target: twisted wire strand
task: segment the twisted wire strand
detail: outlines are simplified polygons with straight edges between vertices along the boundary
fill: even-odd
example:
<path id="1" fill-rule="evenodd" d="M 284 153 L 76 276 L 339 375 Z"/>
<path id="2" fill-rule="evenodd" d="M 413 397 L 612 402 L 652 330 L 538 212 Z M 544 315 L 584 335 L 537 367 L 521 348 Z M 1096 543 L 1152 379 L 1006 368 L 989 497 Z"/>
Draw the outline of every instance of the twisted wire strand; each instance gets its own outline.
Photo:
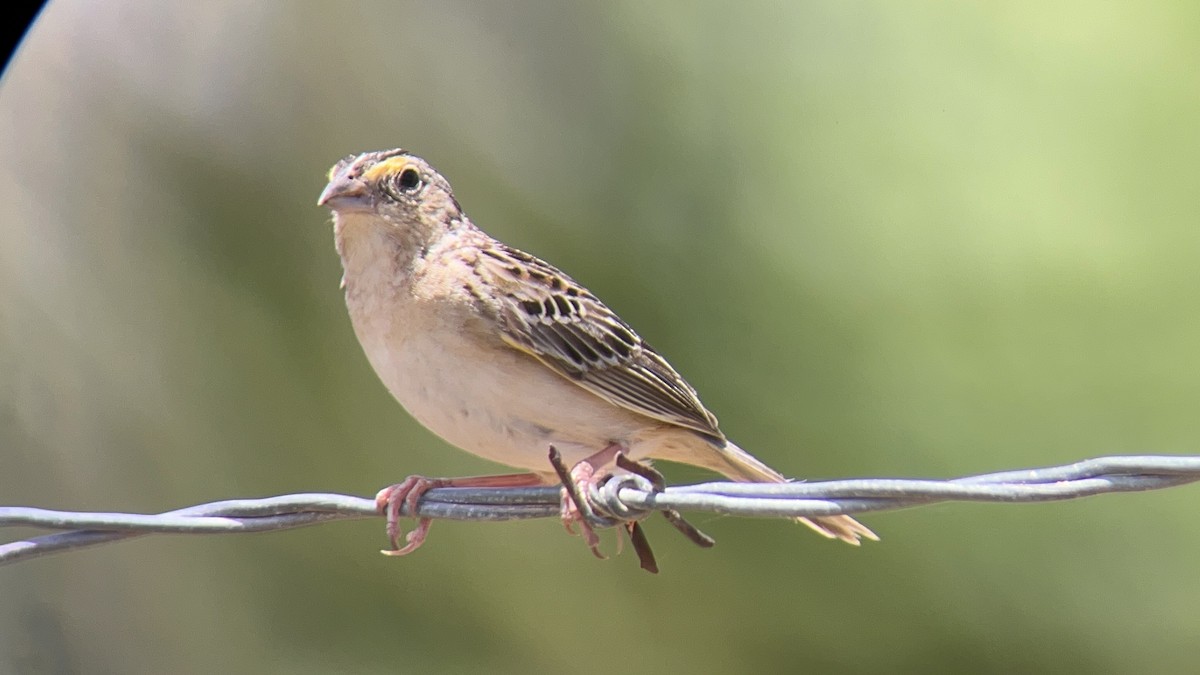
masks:
<path id="1" fill-rule="evenodd" d="M 618 476 L 587 495 L 599 517 L 598 526 L 608 526 L 666 509 L 752 517 L 807 517 L 882 511 L 948 501 L 1023 503 L 1072 499 L 1107 493 L 1162 489 L 1200 480 L 1200 456 L 1145 455 L 1101 457 L 1061 466 L 990 473 L 947 480 L 897 479 L 859 479 L 773 484 L 716 482 L 670 487 L 658 492 L 640 476 Z M 308 493 L 265 498 L 216 501 L 153 515 L 59 511 L 27 507 L 0 507 L 0 527 L 26 527 L 65 531 L 0 544 L 0 565 L 149 534 L 201 534 L 275 531 L 332 521 L 379 517 L 375 500 L 340 494 Z M 518 488 L 436 488 L 423 495 L 416 516 L 442 519 L 492 521 L 558 517 L 561 489 L 551 486 Z"/>

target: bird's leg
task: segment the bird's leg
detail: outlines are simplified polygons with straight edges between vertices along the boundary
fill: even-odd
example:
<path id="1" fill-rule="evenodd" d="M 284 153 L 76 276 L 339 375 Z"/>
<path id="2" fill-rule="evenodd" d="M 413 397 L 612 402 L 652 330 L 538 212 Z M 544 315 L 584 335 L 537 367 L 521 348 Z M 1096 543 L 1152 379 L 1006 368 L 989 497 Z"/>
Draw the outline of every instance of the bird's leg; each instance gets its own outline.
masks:
<path id="1" fill-rule="evenodd" d="M 599 550 L 600 539 L 588 521 L 594 516 L 586 499 L 588 490 L 597 486 L 599 482 L 596 477 L 597 469 L 611 464 L 618 453 L 627 450 L 619 443 L 612 443 L 602 450 L 580 461 L 567 471 L 556 448 L 550 447 L 550 459 L 564 486 L 562 499 L 561 516 L 564 526 L 570 534 L 575 534 L 574 524 L 578 524 L 579 532 L 594 555 L 602 560 L 606 557 Z"/>
<path id="2" fill-rule="evenodd" d="M 386 555 L 400 556 L 413 552 L 423 544 L 433 519 L 417 516 L 417 508 L 420 498 L 431 489 L 442 487 L 525 487 L 543 485 L 545 481 L 536 473 L 499 475 L 452 478 L 431 478 L 413 475 L 401 482 L 380 490 L 376 496 L 377 508 L 388 517 L 386 529 L 392 549 L 380 551 Z M 410 515 L 418 518 L 418 525 L 406 535 L 403 548 L 399 543 L 399 518 L 402 507 Z"/>

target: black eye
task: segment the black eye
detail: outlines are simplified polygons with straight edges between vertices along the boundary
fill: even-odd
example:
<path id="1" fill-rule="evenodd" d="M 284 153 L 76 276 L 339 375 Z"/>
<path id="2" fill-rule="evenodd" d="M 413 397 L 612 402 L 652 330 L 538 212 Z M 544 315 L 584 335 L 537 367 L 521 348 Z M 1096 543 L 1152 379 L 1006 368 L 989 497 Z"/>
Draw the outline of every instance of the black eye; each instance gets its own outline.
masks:
<path id="1" fill-rule="evenodd" d="M 397 184 L 400 189 L 404 191 L 411 191 L 420 185 L 420 177 L 418 171 L 413 168 L 405 168 L 400 174 L 397 179 Z"/>

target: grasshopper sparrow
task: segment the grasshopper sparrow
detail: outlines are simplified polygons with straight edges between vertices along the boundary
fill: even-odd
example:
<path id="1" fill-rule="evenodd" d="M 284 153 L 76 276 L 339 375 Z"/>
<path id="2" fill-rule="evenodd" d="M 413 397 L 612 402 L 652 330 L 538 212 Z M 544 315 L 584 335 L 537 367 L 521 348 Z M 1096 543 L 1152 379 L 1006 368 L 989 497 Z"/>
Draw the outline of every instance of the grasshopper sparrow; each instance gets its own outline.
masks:
<path id="1" fill-rule="evenodd" d="M 377 499 L 389 518 L 389 534 L 395 555 L 410 552 L 423 543 L 430 522 L 424 519 L 399 547 L 396 522 L 402 503 L 413 513 L 420 494 L 434 486 L 527 486 L 560 482 L 547 463 L 547 449 L 558 448 L 576 480 L 592 485 L 611 473 L 619 451 L 636 460 L 656 458 L 699 466 L 743 482 L 784 482 L 786 478 L 728 440 L 689 384 L 623 320 L 586 289 L 552 265 L 498 241 L 475 226 L 460 207 L 447 180 L 422 159 L 400 149 L 349 156 L 334 166 L 318 203 L 333 210 L 335 242 L 344 269 L 343 284 L 352 325 L 374 369 L 391 393 L 412 416 L 446 441 L 476 455 L 528 472 L 510 475 L 444 479 L 413 477 L 380 492 Z M 848 515 L 798 519 L 824 536 L 854 544 L 876 535 Z M 596 537 L 582 520 L 581 529 L 595 551 Z M 564 494 L 564 514 L 579 514 Z"/>

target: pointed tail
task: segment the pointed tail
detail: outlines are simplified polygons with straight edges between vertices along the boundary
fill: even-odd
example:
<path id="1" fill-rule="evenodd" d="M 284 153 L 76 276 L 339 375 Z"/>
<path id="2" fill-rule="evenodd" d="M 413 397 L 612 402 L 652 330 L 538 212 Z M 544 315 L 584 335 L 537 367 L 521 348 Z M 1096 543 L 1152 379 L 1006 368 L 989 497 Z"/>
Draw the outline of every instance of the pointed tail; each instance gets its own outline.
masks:
<path id="1" fill-rule="evenodd" d="M 727 441 L 725 446 L 717 449 L 721 461 L 709 467 L 735 481 L 742 482 L 754 482 L 777 483 L 788 482 L 785 477 L 733 443 Z M 868 528 L 848 515 L 838 515 L 795 519 L 823 536 L 837 539 L 856 546 L 860 544 L 862 538 L 878 541 L 879 537 Z"/>

